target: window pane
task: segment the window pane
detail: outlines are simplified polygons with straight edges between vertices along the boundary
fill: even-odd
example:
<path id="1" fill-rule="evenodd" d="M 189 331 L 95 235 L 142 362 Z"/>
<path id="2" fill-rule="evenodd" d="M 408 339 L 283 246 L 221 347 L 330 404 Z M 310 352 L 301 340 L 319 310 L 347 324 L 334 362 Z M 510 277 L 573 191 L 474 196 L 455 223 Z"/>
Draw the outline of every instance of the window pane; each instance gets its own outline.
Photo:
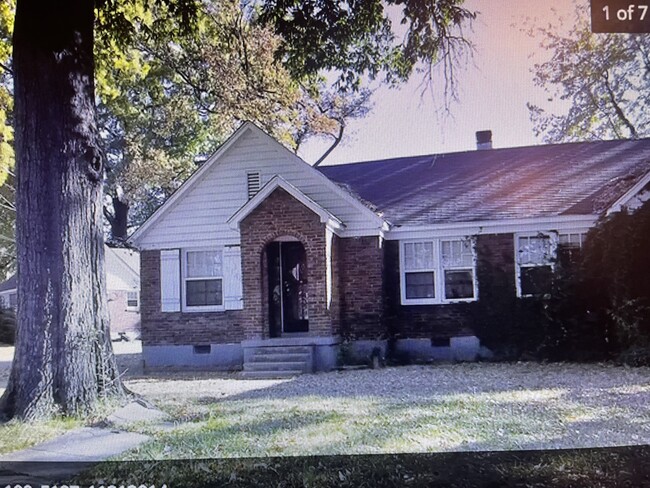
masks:
<path id="1" fill-rule="evenodd" d="M 217 306 L 222 304 L 222 280 L 188 280 L 186 283 L 186 306 Z"/>
<path id="2" fill-rule="evenodd" d="M 434 283 L 434 272 L 420 272 L 418 273 L 405 273 L 405 290 L 407 299 L 428 298 L 435 298 Z"/>
<path id="3" fill-rule="evenodd" d="M 433 251 L 433 242 L 418 242 L 416 243 L 408 243 L 404 244 L 404 258 L 405 270 L 428 270 L 434 268 Z"/>
<path id="4" fill-rule="evenodd" d="M 550 266 L 537 266 L 535 267 L 527 267 L 521 268 L 521 291 L 522 295 L 540 295 L 550 293 L 551 289 L 552 274 L 552 270 Z"/>
<path id="5" fill-rule="evenodd" d="M 551 258 L 550 245 L 550 237 L 520 237 L 518 243 L 518 258 L 520 264 L 527 264 L 540 265 L 549 263 Z"/>
<path id="6" fill-rule="evenodd" d="M 442 261 L 443 267 L 454 267 L 473 266 L 473 250 L 471 240 L 456 240 L 454 241 L 442 241 Z"/>
<path id="7" fill-rule="evenodd" d="M 138 307 L 138 292 L 127 292 L 127 306 L 130 307 Z"/>
<path id="8" fill-rule="evenodd" d="M 454 270 L 452 271 L 445 271 L 445 296 L 447 299 L 474 298 L 473 279 L 473 272 L 470 270 Z"/>
<path id="9" fill-rule="evenodd" d="M 221 251 L 191 251 L 187 253 L 187 277 L 218 277 L 222 276 L 222 255 Z"/>

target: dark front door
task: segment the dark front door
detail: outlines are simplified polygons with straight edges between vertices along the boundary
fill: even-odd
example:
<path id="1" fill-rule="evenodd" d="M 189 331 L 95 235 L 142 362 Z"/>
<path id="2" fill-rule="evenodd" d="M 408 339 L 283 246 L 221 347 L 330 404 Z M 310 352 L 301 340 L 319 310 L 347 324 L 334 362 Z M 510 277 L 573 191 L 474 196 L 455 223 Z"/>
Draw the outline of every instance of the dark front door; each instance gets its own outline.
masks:
<path id="1" fill-rule="evenodd" d="M 271 337 L 277 337 L 284 333 L 308 332 L 307 289 L 307 276 L 306 253 L 302 244 L 298 242 L 272 242 L 267 247 L 268 264 L 269 290 L 269 306 L 270 328 Z"/>

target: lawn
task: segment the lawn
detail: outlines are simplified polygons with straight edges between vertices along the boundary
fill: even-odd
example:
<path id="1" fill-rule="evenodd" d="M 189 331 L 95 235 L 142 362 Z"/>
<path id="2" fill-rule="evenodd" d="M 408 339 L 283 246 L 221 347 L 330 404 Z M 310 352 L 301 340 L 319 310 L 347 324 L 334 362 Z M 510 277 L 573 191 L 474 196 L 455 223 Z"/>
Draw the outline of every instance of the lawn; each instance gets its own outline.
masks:
<path id="1" fill-rule="evenodd" d="M 135 429 L 153 436 L 153 440 L 124 455 L 120 459 L 158 459 L 248 457 L 347 454 L 544 449 L 617 446 L 650 443 L 650 369 L 618 367 L 611 365 L 545 364 L 483 364 L 432 365 L 307 375 L 290 380 L 262 381 L 237 380 L 234 375 L 198 374 L 133 378 L 126 381 L 129 388 L 145 396 L 171 415 L 172 421 L 162 425 L 140 425 Z"/>

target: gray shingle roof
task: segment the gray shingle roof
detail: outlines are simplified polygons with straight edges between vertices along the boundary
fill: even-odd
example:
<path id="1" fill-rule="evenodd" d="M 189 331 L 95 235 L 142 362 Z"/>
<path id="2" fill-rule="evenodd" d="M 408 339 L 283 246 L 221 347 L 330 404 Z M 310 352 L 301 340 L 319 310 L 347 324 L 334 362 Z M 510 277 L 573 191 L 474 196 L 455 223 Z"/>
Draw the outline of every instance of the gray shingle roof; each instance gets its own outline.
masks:
<path id="1" fill-rule="evenodd" d="M 650 171 L 650 139 L 558 144 L 419 156 L 318 167 L 326 176 L 337 183 L 347 186 L 362 199 L 372 203 L 391 223 L 399 225 L 414 225 L 551 216 L 575 214 L 594 214 L 603 211 Z"/>

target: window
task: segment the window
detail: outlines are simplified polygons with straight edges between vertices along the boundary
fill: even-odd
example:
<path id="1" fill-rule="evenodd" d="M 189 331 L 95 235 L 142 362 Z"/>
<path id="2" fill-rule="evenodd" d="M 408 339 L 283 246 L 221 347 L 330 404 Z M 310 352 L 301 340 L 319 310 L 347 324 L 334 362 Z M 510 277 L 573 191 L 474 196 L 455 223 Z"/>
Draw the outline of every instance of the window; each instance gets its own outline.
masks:
<path id="1" fill-rule="evenodd" d="M 569 233 L 565 234 L 559 234 L 559 245 L 569 248 L 580 249 L 582 248 L 586 235 L 585 233 Z"/>
<path id="2" fill-rule="evenodd" d="M 445 299 L 469 299 L 474 298 L 474 254 L 472 242 L 469 240 L 460 240 L 448 241 L 444 240 L 441 242 L 442 248 L 442 265 L 444 272 L 444 287 Z"/>
<path id="3" fill-rule="evenodd" d="M 11 293 L 9 296 L 9 307 L 12 309 L 16 310 L 17 306 L 17 293 Z"/>
<path id="4" fill-rule="evenodd" d="M 261 187 L 261 179 L 260 172 L 247 172 L 247 194 L 249 200 L 257 194 Z"/>
<path id="5" fill-rule="evenodd" d="M 517 283 L 517 293 L 519 297 L 535 296 L 550 293 L 553 270 L 553 260 L 555 253 L 555 244 L 549 235 L 541 234 L 536 235 L 522 236 L 516 236 L 516 250 L 517 272 L 518 276 Z"/>
<path id="6" fill-rule="evenodd" d="M 468 239 L 433 239 L 433 240 L 414 242 L 403 242 L 401 247 L 402 255 L 401 267 L 402 273 L 402 304 L 430 304 L 474 300 L 476 296 L 475 267 L 475 256 L 473 242 Z"/>
<path id="7" fill-rule="evenodd" d="M 137 291 L 128 291 L 127 294 L 127 309 L 132 310 L 137 310 L 139 306 L 139 295 Z"/>
<path id="8" fill-rule="evenodd" d="M 200 251 L 186 251 L 184 262 L 184 306 L 189 309 L 206 310 L 219 310 L 223 308 L 223 281 L 222 250 L 202 250 Z"/>
<path id="9" fill-rule="evenodd" d="M 404 250 L 404 268 L 405 296 L 407 300 L 414 299 L 431 299 L 435 298 L 435 267 L 433 247 L 434 242 L 419 242 L 417 243 L 405 243 L 403 248 Z"/>

